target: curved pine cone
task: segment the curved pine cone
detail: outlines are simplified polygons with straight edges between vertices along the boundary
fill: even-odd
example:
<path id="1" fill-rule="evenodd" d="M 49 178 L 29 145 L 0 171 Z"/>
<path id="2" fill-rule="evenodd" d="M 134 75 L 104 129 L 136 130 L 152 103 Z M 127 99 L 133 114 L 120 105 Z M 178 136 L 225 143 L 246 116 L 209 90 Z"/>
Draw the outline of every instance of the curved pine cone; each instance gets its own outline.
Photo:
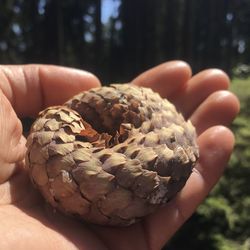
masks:
<path id="1" fill-rule="evenodd" d="M 127 84 L 115 84 L 108 87 L 97 88 L 78 94 L 62 106 L 50 107 L 40 113 L 33 125 L 27 141 L 27 149 L 26 161 L 32 181 L 51 205 L 63 212 L 93 223 L 105 225 L 129 225 L 146 215 L 153 212 L 156 208 L 170 200 L 185 184 L 198 157 L 198 150 L 195 130 L 190 121 L 186 122 L 181 114 L 177 113 L 175 107 L 150 89 L 135 86 Z"/>

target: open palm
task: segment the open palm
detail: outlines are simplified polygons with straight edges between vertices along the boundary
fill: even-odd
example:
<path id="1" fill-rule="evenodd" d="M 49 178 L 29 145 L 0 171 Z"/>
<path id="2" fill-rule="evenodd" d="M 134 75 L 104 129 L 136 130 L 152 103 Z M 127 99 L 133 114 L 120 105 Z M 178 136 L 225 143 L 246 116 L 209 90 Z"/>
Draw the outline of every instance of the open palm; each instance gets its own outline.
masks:
<path id="1" fill-rule="evenodd" d="M 142 86 L 150 87 L 174 103 L 178 109 L 185 117 L 190 119 L 197 128 L 200 151 L 200 159 L 186 185 L 182 191 L 170 202 L 155 213 L 147 217 L 139 223 L 125 228 L 114 228 L 85 224 L 66 217 L 55 211 L 45 204 L 42 198 L 33 187 L 30 182 L 22 160 L 25 153 L 25 139 L 22 135 L 22 126 L 18 117 L 34 116 L 47 106 L 62 103 L 78 92 L 101 85 L 96 77 L 86 72 L 62 67 L 39 65 L 15 66 L 0 66 L 0 222 L 0 232 L 1 238 L 0 249 L 98 249 L 161 249 L 166 242 L 191 215 L 216 183 L 222 174 L 230 156 L 234 142 L 234 138 L 231 132 L 225 127 L 234 119 L 239 109 L 238 99 L 227 90 L 229 83 L 229 79 L 222 71 L 213 69 L 204 71 L 192 77 L 190 67 L 183 62 L 175 61 L 162 64 L 142 74 L 133 80 L 132 83 Z"/>

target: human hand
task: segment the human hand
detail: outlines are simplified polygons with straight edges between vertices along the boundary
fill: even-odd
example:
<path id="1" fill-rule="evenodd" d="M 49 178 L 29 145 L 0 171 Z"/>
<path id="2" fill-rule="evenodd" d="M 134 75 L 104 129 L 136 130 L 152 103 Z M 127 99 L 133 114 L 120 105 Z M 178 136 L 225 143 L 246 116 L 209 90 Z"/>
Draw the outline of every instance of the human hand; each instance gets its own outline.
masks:
<path id="1" fill-rule="evenodd" d="M 4 66 L 0 67 L 0 114 L 0 233 L 3 239 L 0 244 L 1 248 L 8 249 L 16 248 L 21 249 L 160 249 L 165 243 L 195 210 L 218 180 L 230 156 L 234 142 L 232 133 L 221 125 L 228 125 L 233 120 L 239 109 L 238 99 L 227 91 L 229 80 L 225 74 L 218 70 L 206 70 L 191 78 L 190 68 L 184 63 L 176 61 L 163 64 L 148 71 L 133 80 L 134 84 L 150 87 L 173 102 L 186 118 L 190 118 L 197 129 L 200 152 L 200 159 L 185 187 L 173 200 L 153 214 L 147 217 L 141 222 L 126 228 L 114 228 L 91 225 L 86 225 L 46 209 L 42 198 L 34 189 L 30 183 L 22 161 L 25 151 L 25 139 L 22 135 L 21 121 L 16 117 L 23 117 L 33 115 L 47 106 L 62 103 L 76 93 L 99 85 L 99 80 L 89 73 L 60 67 L 35 65 L 25 66 Z"/>

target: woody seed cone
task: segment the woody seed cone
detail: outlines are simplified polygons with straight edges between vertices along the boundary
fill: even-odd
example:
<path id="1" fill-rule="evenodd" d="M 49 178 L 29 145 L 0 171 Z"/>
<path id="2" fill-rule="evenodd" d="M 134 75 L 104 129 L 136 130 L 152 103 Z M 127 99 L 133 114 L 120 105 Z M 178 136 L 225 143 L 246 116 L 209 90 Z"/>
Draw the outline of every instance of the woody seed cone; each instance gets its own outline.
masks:
<path id="1" fill-rule="evenodd" d="M 109 87 L 96 88 L 79 94 L 61 106 L 50 107 L 39 113 L 39 116 L 33 125 L 27 140 L 26 164 L 32 181 L 51 205 L 64 213 L 75 216 L 89 222 L 104 225 L 130 225 L 169 201 L 182 189 L 190 175 L 198 157 L 198 150 L 195 130 L 190 121 L 185 121 L 182 115 L 178 113 L 172 104 L 149 89 L 126 84 L 114 84 Z"/>

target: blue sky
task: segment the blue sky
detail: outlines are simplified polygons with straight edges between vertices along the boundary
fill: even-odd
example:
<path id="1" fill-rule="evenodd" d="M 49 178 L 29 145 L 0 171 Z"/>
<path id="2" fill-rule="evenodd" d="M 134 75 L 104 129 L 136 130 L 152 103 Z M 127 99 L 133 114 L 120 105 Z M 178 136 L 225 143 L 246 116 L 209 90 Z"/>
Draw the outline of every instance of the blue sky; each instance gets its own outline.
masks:
<path id="1" fill-rule="evenodd" d="M 116 17 L 118 14 L 118 9 L 120 4 L 120 0 L 102 0 L 102 10 L 101 17 L 102 23 L 107 23 L 108 21 L 111 16 Z"/>

